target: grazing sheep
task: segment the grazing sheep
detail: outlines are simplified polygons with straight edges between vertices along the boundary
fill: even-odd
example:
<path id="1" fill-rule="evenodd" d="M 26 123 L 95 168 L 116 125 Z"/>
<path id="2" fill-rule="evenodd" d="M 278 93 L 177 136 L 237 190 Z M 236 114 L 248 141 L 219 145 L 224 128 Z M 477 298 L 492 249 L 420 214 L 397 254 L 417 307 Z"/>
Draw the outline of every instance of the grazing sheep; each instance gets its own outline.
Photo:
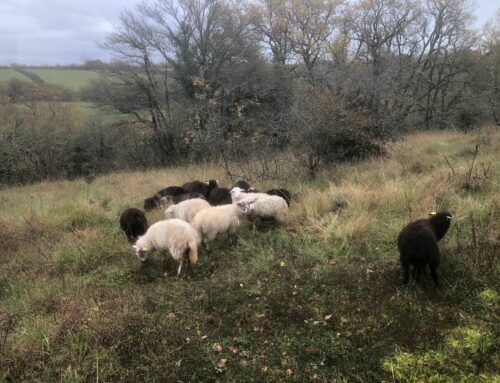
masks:
<path id="1" fill-rule="evenodd" d="M 177 219 L 170 219 L 157 222 L 149 227 L 146 233 L 138 239 L 133 247 L 135 251 L 135 255 L 142 261 L 146 260 L 150 253 L 156 250 L 159 251 L 168 250 L 174 259 L 179 263 L 177 274 L 178 276 L 182 269 L 184 258 L 187 256 L 190 265 L 196 264 L 198 258 L 197 253 L 197 247 L 200 241 L 200 238 L 196 230 L 187 222 Z"/>
<path id="2" fill-rule="evenodd" d="M 165 211 L 165 218 L 168 219 L 176 218 L 187 222 L 191 222 L 195 215 L 201 210 L 210 207 L 210 204 L 206 200 L 197 198 L 195 199 L 190 199 L 171 206 Z"/>
<path id="3" fill-rule="evenodd" d="M 163 197 L 162 199 L 175 205 L 181 202 L 192 199 L 196 199 L 196 198 L 205 200 L 205 198 L 202 194 L 198 193 L 184 193 L 186 194 L 182 194 L 175 196 L 171 196 Z"/>
<path id="4" fill-rule="evenodd" d="M 144 200 L 144 202 L 143 206 L 145 211 L 150 211 L 155 209 L 161 207 L 162 202 L 160 197 L 156 195 L 152 196 L 154 197 L 149 197 Z"/>
<path id="5" fill-rule="evenodd" d="M 279 189 L 271 189 L 267 191 L 266 190 L 266 194 L 273 195 L 275 195 L 283 198 L 289 207 L 291 202 L 291 193 L 286 189 L 281 188 Z"/>
<path id="6" fill-rule="evenodd" d="M 119 221 L 121 229 L 125 234 L 129 242 L 131 243 L 135 242 L 138 237 L 146 232 L 148 228 L 147 220 L 144 214 L 141 210 L 134 208 L 128 208 L 121 213 Z"/>
<path id="7" fill-rule="evenodd" d="M 176 196 L 184 194 L 188 193 L 187 192 L 184 188 L 177 186 L 170 186 L 157 192 L 156 195 L 158 195 L 162 197 L 172 196 Z"/>
<path id="8" fill-rule="evenodd" d="M 213 189 L 217 186 L 218 182 L 217 180 L 210 180 L 206 182 L 196 181 L 194 181 L 186 183 L 182 186 L 187 192 L 190 192 L 199 193 L 205 196 L 205 197 L 208 201 L 208 198 L 212 189 Z"/>
<path id="9" fill-rule="evenodd" d="M 241 188 L 237 187 L 234 187 L 230 192 L 233 204 L 241 201 L 248 198 L 256 199 L 257 198 L 265 198 L 269 197 L 269 195 L 265 193 L 257 192 L 244 192 Z"/>
<path id="10" fill-rule="evenodd" d="M 208 242 L 212 241 L 218 234 L 228 233 L 230 243 L 233 242 L 235 235 L 239 228 L 244 215 L 241 207 L 236 204 L 229 205 L 224 205 L 206 208 L 198 212 L 193 219 L 192 224 L 199 234 L 206 248 L 208 249 Z"/>
<path id="11" fill-rule="evenodd" d="M 400 259 L 404 272 L 404 284 L 408 283 L 410 274 L 410 267 L 413 267 L 413 273 L 417 282 L 419 282 L 421 274 L 427 264 L 429 265 L 430 273 L 436 287 L 438 286 L 437 268 L 440 261 L 440 252 L 437 242 L 441 240 L 449 228 L 452 217 L 449 212 L 443 211 L 438 213 L 432 212 L 430 218 L 418 220 L 408 224 L 402 229 L 397 238 L 397 243 L 400 254 Z"/>
<path id="12" fill-rule="evenodd" d="M 162 202 L 166 199 L 185 194 L 188 192 L 186 190 L 180 187 L 176 186 L 171 186 L 157 192 L 156 194 L 151 197 L 146 198 L 144 201 L 144 210 L 149 211 L 158 208 L 162 206 Z"/>
<path id="13" fill-rule="evenodd" d="M 208 200 L 211 205 L 214 206 L 222 205 L 231 204 L 232 202 L 230 191 L 229 189 L 221 187 L 215 187 L 211 192 Z"/>
<path id="14" fill-rule="evenodd" d="M 243 180 L 238 180 L 240 181 L 235 182 L 231 188 L 231 189 L 237 187 L 238 187 L 243 190 L 247 192 L 248 192 L 251 187 L 249 183 Z"/>
<path id="15" fill-rule="evenodd" d="M 280 224 L 285 223 L 288 212 L 288 206 L 283 198 L 278 196 L 266 196 L 268 197 L 254 198 L 250 197 L 239 202 L 238 205 L 242 208 L 243 212 L 253 223 L 255 229 L 258 222 L 262 219 L 267 220 L 271 219 Z"/>

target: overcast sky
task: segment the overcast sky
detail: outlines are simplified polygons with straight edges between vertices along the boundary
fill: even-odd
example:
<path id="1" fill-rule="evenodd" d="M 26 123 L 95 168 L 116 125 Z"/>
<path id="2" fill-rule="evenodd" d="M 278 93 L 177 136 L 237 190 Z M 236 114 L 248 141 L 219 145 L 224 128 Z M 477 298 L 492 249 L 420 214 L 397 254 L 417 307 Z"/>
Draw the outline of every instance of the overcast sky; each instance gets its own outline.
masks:
<path id="1" fill-rule="evenodd" d="M 0 65 L 9 65 L 13 63 L 32 65 L 81 63 L 88 59 L 101 59 L 107 61 L 109 57 L 106 52 L 99 48 L 97 44 L 110 32 L 117 23 L 121 11 L 126 8 L 133 8 L 139 0 L 0 0 Z M 499 6 L 497 0 L 476 0 L 478 7 L 475 13 L 478 18 L 478 26 L 489 18 L 493 18 Z"/>

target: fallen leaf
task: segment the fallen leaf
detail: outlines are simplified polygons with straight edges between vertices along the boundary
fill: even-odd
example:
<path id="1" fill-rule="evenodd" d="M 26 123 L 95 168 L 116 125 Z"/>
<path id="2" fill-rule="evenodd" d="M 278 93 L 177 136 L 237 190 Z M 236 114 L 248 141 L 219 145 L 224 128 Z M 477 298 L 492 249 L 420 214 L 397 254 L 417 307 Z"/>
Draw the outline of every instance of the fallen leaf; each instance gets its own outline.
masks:
<path id="1" fill-rule="evenodd" d="M 239 348 L 237 346 L 233 345 L 229 347 L 229 349 L 233 354 L 237 354 L 239 352 Z"/>
<path id="2" fill-rule="evenodd" d="M 266 372 L 268 371 L 269 367 L 265 366 L 264 365 L 261 369 L 261 371 Z"/>
<path id="3" fill-rule="evenodd" d="M 222 351 L 223 349 L 221 345 L 217 343 L 215 346 L 215 348 L 214 348 L 217 353 L 223 352 Z"/>
<path id="4" fill-rule="evenodd" d="M 285 262 L 281 261 L 279 265 L 281 266 L 279 267 L 284 267 L 285 266 Z"/>
<path id="5" fill-rule="evenodd" d="M 202 341 L 205 341 L 206 340 L 208 336 L 207 335 L 203 335 L 201 338 Z"/>
<path id="6" fill-rule="evenodd" d="M 293 373 L 293 372 L 289 367 L 286 371 L 287 375 L 291 376 Z"/>
<path id="7" fill-rule="evenodd" d="M 334 314 L 328 314 L 330 315 L 326 315 L 324 318 L 325 321 L 327 321 L 331 319 L 333 315 Z"/>
<path id="8" fill-rule="evenodd" d="M 335 265 L 337 262 L 337 260 L 335 259 L 329 259 L 328 262 L 328 264 Z"/>
<path id="9" fill-rule="evenodd" d="M 218 360 L 217 367 L 222 370 L 226 368 L 227 359 L 223 359 L 225 358 Z"/>

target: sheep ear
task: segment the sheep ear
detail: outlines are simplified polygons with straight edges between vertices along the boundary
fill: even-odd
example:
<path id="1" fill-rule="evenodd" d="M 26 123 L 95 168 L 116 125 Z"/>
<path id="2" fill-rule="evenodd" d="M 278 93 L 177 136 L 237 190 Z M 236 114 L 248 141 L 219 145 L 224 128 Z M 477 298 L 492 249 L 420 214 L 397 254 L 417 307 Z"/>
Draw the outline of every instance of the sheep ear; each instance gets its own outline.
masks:
<path id="1" fill-rule="evenodd" d="M 449 221 L 453 220 L 452 219 L 452 217 L 448 215 L 447 217 L 446 215 L 446 219 Z"/>
<path id="2" fill-rule="evenodd" d="M 208 186 L 209 185 L 209 181 L 207 181 L 204 183 Z"/>
<path id="3" fill-rule="evenodd" d="M 430 216 L 434 216 L 438 214 L 434 211 L 433 211 L 429 213 Z"/>

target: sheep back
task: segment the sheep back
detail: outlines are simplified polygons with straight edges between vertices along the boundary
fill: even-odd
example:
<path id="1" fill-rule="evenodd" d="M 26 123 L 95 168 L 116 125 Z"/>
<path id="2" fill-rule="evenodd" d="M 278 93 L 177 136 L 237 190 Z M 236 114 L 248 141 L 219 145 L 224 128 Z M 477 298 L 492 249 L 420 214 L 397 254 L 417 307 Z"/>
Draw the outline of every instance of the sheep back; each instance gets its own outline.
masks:
<path id="1" fill-rule="evenodd" d="M 172 196 L 176 196 L 184 194 L 188 193 L 187 192 L 184 188 L 177 186 L 169 186 L 169 187 L 162 189 L 155 194 L 158 195 L 162 197 Z"/>
<path id="2" fill-rule="evenodd" d="M 232 203 L 231 195 L 229 189 L 227 188 L 219 187 L 215 187 L 211 192 L 208 200 L 211 206 L 216 206 L 230 204 Z"/>
<path id="3" fill-rule="evenodd" d="M 186 192 L 193 193 L 197 193 L 202 194 L 207 200 L 212 189 L 214 189 L 217 185 L 218 181 L 216 180 L 210 180 L 206 182 L 196 181 L 194 181 L 188 182 L 183 185 L 182 184 L 182 188 L 186 190 Z"/>
<path id="4" fill-rule="evenodd" d="M 201 210 L 210 207 L 210 204 L 206 200 L 197 198 L 195 199 L 190 199 L 171 206 L 165 211 L 165 218 L 168 219 L 176 218 L 187 222 L 191 222 L 196 214 Z"/>
<path id="5" fill-rule="evenodd" d="M 250 190 L 251 185 L 247 182 L 243 180 L 239 180 L 232 185 L 231 189 L 237 187 L 238 187 L 243 190 L 247 192 L 248 192 L 249 188 Z"/>

